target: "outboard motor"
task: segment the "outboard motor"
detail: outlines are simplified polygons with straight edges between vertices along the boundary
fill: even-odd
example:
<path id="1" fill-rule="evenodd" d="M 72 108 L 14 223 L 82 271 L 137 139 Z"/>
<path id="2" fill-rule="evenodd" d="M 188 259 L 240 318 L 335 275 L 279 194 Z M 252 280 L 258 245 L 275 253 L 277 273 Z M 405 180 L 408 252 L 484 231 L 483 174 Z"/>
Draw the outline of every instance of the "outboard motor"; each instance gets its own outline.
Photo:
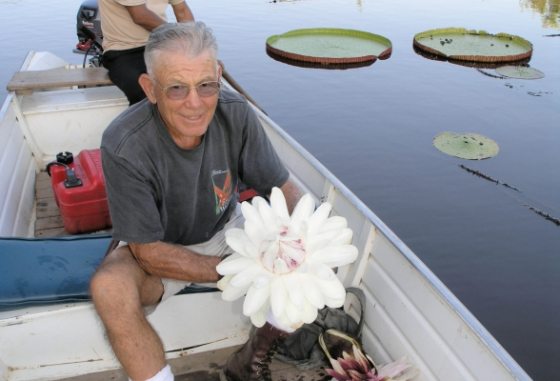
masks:
<path id="1" fill-rule="evenodd" d="M 87 55 L 91 53 L 92 57 L 90 63 L 94 66 L 100 66 L 100 59 L 103 51 L 101 46 L 103 38 L 101 27 L 99 10 L 97 0 L 84 0 L 79 9 L 77 15 L 77 32 L 78 42 L 73 52 L 80 53 Z"/>

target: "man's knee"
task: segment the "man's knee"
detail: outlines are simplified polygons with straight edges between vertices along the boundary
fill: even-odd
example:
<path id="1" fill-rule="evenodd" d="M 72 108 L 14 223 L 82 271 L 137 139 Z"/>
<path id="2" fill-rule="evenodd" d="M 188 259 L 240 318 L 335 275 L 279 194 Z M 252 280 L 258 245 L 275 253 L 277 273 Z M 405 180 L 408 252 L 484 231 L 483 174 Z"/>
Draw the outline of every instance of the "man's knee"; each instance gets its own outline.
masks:
<path id="1" fill-rule="evenodd" d="M 138 275 L 134 274 L 138 272 L 137 266 L 135 262 L 127 248 L 120 247 L 108 254 L 108 255 L 94 274 L 90 282 L 90 291 L 92 298 L 95 303 L 99 302 L 120 300 L 121 296 L 130 299 L 137 291 L 139 287 Z"/>

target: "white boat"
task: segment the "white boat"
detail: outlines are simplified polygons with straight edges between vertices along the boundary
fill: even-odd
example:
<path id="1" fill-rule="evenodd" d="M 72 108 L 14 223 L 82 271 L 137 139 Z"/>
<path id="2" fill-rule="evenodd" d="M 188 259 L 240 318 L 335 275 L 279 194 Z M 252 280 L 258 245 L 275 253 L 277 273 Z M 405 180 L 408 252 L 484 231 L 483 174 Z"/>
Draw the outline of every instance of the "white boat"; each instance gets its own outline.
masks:
<path id="1" fill-rule="evenodd" d="M 356 262 L 339 270 L 337 274 L 346 286 L 357 286 L 365 292 L 366 299 L 363 341 L 365 350 L 378 364 L 404 357 L 419 371 L 415 380 L 531 380 L 528 375 L 480 323 L 403 242 L 365 205 L 319 162 L 262 112 L 254 108 L 273 144 L 288 168 L 306 190 L 319 201 L 329 201 L 333 206 L 333 212 L 346 218 L 354 234 L 353 243 L 361 252 Z M 36 250 L 47 242 L 34 234 L 41 205 L 36 202 L 35 192 L 46 165 L 60 151 L 78 152 L 99 146 L 102 132 L 111 120 L 128 106 L 122 93 L 108 82 L 102 69 L 83 69 L 66 66 L 50 54 L 31 52 L 9 87 L 10 91 L 0 111 L 0 238 L 0 259 L 9 264 L 37 253 L 23 251 L 15 255 L 6 252 L 6 244 L 14 242 L 13 237 L 27 237 L 24 243 Z M 59 295 L 60 302 L 54 303 L 47 294 L 42 301 L 52 301 L 47 304 L 25 304 L 26 300 L 5 303 L 0 311 L 0 381 L 77 380 L 116 380 L 125 379 L 105 337 L 101 324 L 90 302 L 86 300 L 72 301 Z M 223 302 L 219 292 L 176 295 L 162 304 L 149 318 L 162 338 L 168 359 L 177 373 L 192 374 L 205 371 L 208 375 L 236 347 L 246 340 L 250 324 L 242 315 L 240 303 Z M 61 260 L 78 259 L 86 252 L 76 248 L 90 246 L 97 240 L 107 240 L 106 236 L 94 235 L 82 240 L 72 240 L 73 247 L 60 252 Z M 24 283 L 41 275 L 30 270 L 18 275 L 17 280 Z M 353 315 L 357 311 L 351 303 L 345 307 Z M 0 270 L 4 277 L 12 269 L 3 266 Z M 56 267 L 43 267 L 44 271 L 56 272 Z"/>

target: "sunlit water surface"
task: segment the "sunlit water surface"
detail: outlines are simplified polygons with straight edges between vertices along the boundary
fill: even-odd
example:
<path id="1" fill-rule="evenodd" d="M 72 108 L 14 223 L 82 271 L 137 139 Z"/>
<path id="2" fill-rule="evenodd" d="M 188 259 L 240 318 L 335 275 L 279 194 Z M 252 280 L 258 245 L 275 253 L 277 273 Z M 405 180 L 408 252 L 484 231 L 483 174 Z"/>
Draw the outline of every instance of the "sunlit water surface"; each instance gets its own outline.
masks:
<path id="1" fill-rule="evenodd" d="M 532 8 L 530 0 L 486 0 L 420 1 L 388 0 L 213 1 L 192 0 L 188 3 L 198 19 L 208 22 L 216 32 L 226 69 L 268 114 L 323 163 L 394 230 L 475 315 L 535 380 L 558 380 L 557 364 L 560 359 L 560 227 L 531 211 L 531 207 L 556 218 L 560 217 L 560 37 L 544 36 L 560 33 L 556 13 L 544 25 L 543 16 Z M 451 26 L 514 34 L 533 42 L 534 52 L 529 65 L 547 74 L 543 80 L 498 79 L 486 74 L 495 74 L 492 69 L 482 70 L 424 58 L 412 51 L 413 34 L 429 29 Z M 49 50 L 73 63 L 82 59 L 71 52 L 75 42 L 75 20 L 80 1 L 0 0 L 1 62 L 0 80 L 2 90 L 29 50 Z M 393 42 L 393 56 L 366 67 L 344 70 L 327 70 L 296 67 L 271 59 L 265 52 L 265 39 L 271 35 L 306 27 L 334 27 L 360 29 L 385 36 Z M 467 161 L 443 155 L 432 146 L 432 138 L 441 131 L 474 132 L 493 138 L 500 146 L 499 156 L 484 161 Z M 462 170 L 460 164 L 520 189 L 515 191 Z"/>

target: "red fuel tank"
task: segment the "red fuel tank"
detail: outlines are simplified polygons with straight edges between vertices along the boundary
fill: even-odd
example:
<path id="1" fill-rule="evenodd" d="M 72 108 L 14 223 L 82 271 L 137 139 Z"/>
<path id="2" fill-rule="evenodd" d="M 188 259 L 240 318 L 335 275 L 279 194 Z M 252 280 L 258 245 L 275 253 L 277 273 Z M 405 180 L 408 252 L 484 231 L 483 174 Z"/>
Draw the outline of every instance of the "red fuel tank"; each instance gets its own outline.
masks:
<path id="1" fill-rule="evenodd" d="M 82 150 L 74 159 L 70 153 L 62 153 L 57 156 L 57 162 L 49 164 L 47 168 L 51 177 L 51 182 L 57 204 L 60 210 L 65 230 L 71 234 L 91 232 L 104 229 L 112 226 L 110 218 L 101 161 L 100 149 Z"/>

